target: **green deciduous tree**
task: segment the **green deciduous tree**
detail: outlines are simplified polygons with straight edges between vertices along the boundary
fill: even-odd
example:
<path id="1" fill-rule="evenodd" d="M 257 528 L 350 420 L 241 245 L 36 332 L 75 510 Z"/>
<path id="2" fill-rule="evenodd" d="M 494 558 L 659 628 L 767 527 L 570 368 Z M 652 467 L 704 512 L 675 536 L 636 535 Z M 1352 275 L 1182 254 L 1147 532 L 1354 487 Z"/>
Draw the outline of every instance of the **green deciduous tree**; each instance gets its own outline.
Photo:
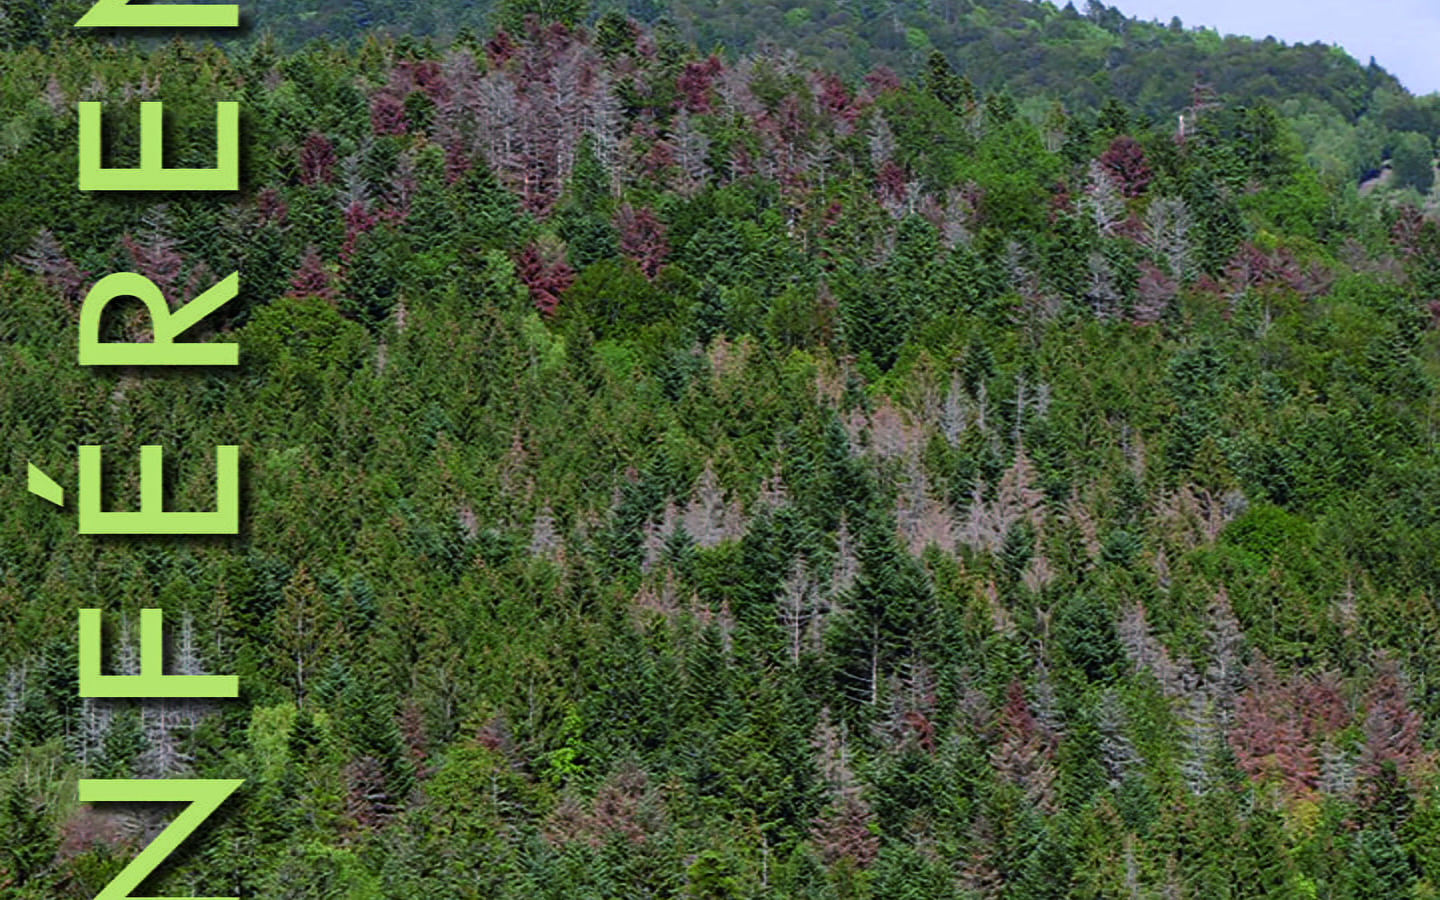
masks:
<path id="1" fill-rule="evenodd" d="M 1392 162 L 1396 187 L 1412 187 L 1422 194 L 1428 193 L 1434 181 L 1433 159 L 1434 155 L 1432 141 L 1424 135 L 1413 132 L 1403 132 L 1395 137 L 1392 155 Z"/>

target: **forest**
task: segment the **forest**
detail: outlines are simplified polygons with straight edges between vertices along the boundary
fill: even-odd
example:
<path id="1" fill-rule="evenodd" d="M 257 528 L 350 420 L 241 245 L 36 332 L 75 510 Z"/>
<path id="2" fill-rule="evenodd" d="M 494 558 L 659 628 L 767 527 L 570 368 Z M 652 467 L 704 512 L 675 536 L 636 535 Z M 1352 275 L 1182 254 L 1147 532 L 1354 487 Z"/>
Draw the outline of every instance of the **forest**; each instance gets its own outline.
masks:
<path id="1" fill-rule="evenodd" d="M 1428 681 L 1439 627 L 1440 230 L 1431 169 L 1439 108 L 1340 53 L 1139 23 L 1107 9 L 966 0 L 884 12 L 986 35 L 962 46 L 937 26 L 902 59 L 881 55 L 848 6 L 791 8 L 796 48 L 726 30 L 729 7 L 585 10 L 556 3 L 463 7 L 439 30 L 380 17 L 375 0 L 333 39 L 257 26 L 240 40 L 87 37 L 66 31 L 64 5 L 7 4 L 0 43 L 0 672 L 0 898 L 94 898 L 177 811 L 164 803 L 78 803 L 79 778 L 244 778 L 244 785 L 139 889 L 145 896 L 559 898 L 1420 898 L 1440 896 L 1440 679 Z M 108 272 L 142 273 L 177 307 L 238 270 L 241 293 L 195 329 L 194 340 L 240 344 L 237 369 L 76 365 L 81 300 Z M 104 447 L 107 509 L 138 509 L 140 446 L 162 444 L 172 508 L 213 508 L 218 444 L 241 447 L 240 536 L 80 536 L 74 516 L 26 492 L 28 464 L 73 490 L 78 446 Z M 241 103 L 241 190 L 232 194 L 79 192 L 77 102 L 101 100 L 107 165 L 138 163 L 141 102 L 164 100 L 166 165 L 213 166 L 217 101 Z M 78 694 L 77 609 L 104 609 L 106 672 L 139 673 L 139 610 L 164 609 L 169 672 L 238 675 L 237 700 L 94 700 Z M 1065 67 L 1109 73 L 1060 90 L 1005 43 L 1022 30 Z M 115 302 L 101 325 L 107 342 L 151 341 L 144 305 Z M 859 42 L 825 57 L 805 42 L 838 32 Z M 1244 75 L 1271 59 L 1273 90 Z M 1087 40 L 1119 54 L 1096 70 Z M 1159 69 L 1183 45 L 1197 64 Z"/>

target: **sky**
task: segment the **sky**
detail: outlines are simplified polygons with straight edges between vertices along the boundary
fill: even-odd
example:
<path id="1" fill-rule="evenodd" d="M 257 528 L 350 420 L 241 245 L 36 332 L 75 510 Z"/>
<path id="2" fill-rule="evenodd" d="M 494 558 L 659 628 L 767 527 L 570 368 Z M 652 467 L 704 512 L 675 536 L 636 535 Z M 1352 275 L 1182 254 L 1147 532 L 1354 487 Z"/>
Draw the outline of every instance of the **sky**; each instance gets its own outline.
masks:
<path id="1" fill-rule="evenodd" d="M 1288 44 L 1309 43 L 1339 44 L 1364 66 L 1372 55 L 1378 64 L 1397 77 L 1412 94 L 1421 95 L 1440 91 L 1440 2 L 1433 0 L 1235 0 L 1108 0 L 1106 5 L 1113 6 L 1129 17 L 1166 23 L 1177 15 L 1186 27 L 1210 26 L 1223 34 L 1248 35 L 1257 38 L 1271 36 Z M 1083 11 L 1084 3 L 1076 2 L 1076 8 Z"/>

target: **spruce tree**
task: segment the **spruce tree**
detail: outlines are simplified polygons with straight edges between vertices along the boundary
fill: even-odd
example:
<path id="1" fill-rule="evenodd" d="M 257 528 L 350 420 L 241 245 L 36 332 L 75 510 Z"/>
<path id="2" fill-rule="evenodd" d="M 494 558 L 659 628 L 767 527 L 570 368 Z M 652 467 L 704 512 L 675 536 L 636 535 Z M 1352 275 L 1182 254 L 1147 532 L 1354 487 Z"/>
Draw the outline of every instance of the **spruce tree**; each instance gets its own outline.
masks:
<path id="1" fill-rule="evenodd" d="M 932 49 L 927 59 L 924 81 L 926 91 L 948 109 L 957 114 L 964 112 L 966 100 L 961 81 L 942 52 L 937 49 Z"/>

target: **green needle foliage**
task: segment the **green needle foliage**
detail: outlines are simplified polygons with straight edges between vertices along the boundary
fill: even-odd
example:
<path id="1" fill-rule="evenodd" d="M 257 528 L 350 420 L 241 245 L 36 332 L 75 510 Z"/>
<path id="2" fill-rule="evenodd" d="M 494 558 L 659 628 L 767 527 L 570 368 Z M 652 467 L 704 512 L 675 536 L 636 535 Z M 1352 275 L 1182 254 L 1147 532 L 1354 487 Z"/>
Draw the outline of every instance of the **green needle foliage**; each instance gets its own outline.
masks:
<path id="1" fill-rule="evenodd" d="M 77 778 L 246 778 L 246 784 L 144 888 L 155 894 L 323 897 L 1427 897 L 1440 889 L 1433 654 L 1436 633 L 1440 230 L 1426 196 L 1440 107 L 1329 47 L 1296 47 L 1126 19 L 1117 9 L 1014 2 L 852 5 L 366 2 L 268 5 L 260 28 L 223 44 L 77 35 L 70 6 L 17 2 L 0 17 L 0 560 L 0 898 L 94 896 L 172 812 L 76 802 Z M 186 339 L 240 344 L 235 370 L 161 372 L 75 365 L 80 304 L 99 277 L 124 270 L 151 278 L 174 308 L 238 270 L 242 293 Z M 242 533 L 216 538 L 80 537 L 73 514 L 26 491 L 31 463 L 73 492 L 76 447 L 105 447 L 105 509 L 135 509 L 140 446 L 163 445 L 168 508 L 205 510 L 214 498 L 213 446 L 240 446 Z M 76 101 L 103 101 L 111 165 L 136 162 L 140 101 L 167 103 L 166 160 L 210 165 L 215 102 L 242 103 L 242 190 L 227 197 L 80 193 L 75 184 Z M 107 673 L 139 671 L 138 610 L 165 609 L 167 671 L 239 676 L 236 700 L 100 702 L 78 697 L 75 610 L 103 608 Z M 101 322 L 105 341 L 146 342 L 154 332 L 142 305 L 120 301 Z"/>

